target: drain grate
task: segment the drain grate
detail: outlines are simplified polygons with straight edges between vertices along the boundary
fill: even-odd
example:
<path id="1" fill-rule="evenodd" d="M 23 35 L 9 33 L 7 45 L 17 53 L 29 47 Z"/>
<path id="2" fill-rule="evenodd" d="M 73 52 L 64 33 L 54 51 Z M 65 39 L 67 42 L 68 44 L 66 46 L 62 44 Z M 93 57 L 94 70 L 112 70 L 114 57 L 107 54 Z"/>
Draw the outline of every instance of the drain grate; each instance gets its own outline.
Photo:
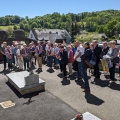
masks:
<path id="1" fill-rule="evenodd" d="M 15 102 L 14 104 L 10 99 L 9 101 L 7 101 L 0 103 L 0 104 L 4 109 L 15 106 Z"/>

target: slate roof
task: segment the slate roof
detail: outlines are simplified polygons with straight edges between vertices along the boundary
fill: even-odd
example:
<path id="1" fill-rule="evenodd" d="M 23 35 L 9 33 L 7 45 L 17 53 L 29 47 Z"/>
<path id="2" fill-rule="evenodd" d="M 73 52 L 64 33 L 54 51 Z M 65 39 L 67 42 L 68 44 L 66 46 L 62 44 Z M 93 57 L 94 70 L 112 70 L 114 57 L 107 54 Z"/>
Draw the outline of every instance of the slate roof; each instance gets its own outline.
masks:
<path id="1" fill-rule="evenodd" d="M 47 40 L 49 40 L 54 43 L 57 39 L 62 40 L 64 40 L 64 37 L 61 35 L 64 34 L 64 30 L 56 29 L 44 29 L 40 30 L 36 29 L 33 29 L 32 31 L 37 41 L 38 40 L 44 40 L 42 39 Z"/>
<path id="2" fill-rule="evenodd" d="M 25 31 L 21 29 L 18 29 L 12 32 L 15 34 L 15 38 L 25 38 Z"/>

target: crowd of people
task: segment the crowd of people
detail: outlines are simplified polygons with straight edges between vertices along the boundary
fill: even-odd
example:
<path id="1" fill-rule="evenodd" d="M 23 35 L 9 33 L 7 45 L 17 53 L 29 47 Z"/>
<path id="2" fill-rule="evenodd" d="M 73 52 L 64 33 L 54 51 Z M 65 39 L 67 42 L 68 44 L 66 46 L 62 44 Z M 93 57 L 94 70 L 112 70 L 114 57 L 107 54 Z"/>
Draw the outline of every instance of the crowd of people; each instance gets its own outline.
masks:
<path id="1" fill-rule="evenodd" d="M 76 70 L 78 73 L 78 80 L 84 80 L 84 85 L 80 87 L 85 90 L 82 91 L 85 92 L 90 91 L 90 87 L 88 81 L 87 70 L 89 67 L 96 79 L 99 79 L 100 77 L 99 63 L 102 62 L 103 74 L 108 74 L 108 72 L 110 73 L 110 77 L 109 81 L 110 83 L 114 82 L 115 78 L 115 65 L 120 66 L 119 62 L 116 58 L 119 58 L 120 54 L 119 50 L 115 47 L 115 43 L 114 41 L 110 41 L 109 46 L 107 42 L 104 42 L 102 48 L 99 46 L 96 40 L 93 40 L 91 44 L 90 45 L 87 41 L 83 44 L 82 44 L 78 41 L 75 42 L 75 44 L 70 43 L 70 44 L 66 46 L 60 43 L 55 43 L 53 44 L 49 42 L 51 41 L 47 41 L 40 42 L 39 40 L 36 46 L 33 41 L 31 42 L 28 47 L 26 44 L 21 45 L 14 41 L 13 41 L 11 46 L 7 45 L 5 41 L 1 49 L 1 53 L 3 54 L 4 62 L 4 72 L 6 69 L 6 61 L 8 64 L 8 68 L 11 72 L 12 71 L 14 66 L 21 70 L 29 70 L 30 67 L 34 65 L 38 64 L 38 69 L 42 69 L 42 64 L 43 62 L 47 62 L 49 67 L 49 69 L 53 69 L 53 63 L 55 67 L 56 66 L 59 66 L 60 70 L 60 72 L 64 74 L 64 79 L 67 78 L 67 75 L 71 76 L 72 74 L 73 76 L 73 70 L 76 66 Z M 95 60 L 91 61 L 95 63 L 94 65 L 90 62 L 93 55 L 95 58 Z M 66 68 L 66 67 L 68 64 L 68 74 Z M 120 67 L 119 68 L 119 74 L 120 72 Z M 107 56 L 106 58 L 103 56 Z"/>

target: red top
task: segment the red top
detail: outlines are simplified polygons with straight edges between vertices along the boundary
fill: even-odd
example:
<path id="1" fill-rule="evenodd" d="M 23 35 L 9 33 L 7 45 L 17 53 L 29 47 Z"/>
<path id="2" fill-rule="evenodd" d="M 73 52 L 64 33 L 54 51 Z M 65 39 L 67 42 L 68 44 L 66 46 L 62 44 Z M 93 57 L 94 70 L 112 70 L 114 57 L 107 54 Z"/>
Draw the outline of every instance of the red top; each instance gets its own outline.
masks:
<path id="1" fill-rule="evenodd" d="M 71 49 L 69 52 L 68 61 L 68 63 L 73 63 L 74 59 L 73 52 Z"/>
<path id="2" fill-rule="evenodd" d="M 50 48 L 49 46 L 47 53 L 48 56 L 50 56 Z"/>

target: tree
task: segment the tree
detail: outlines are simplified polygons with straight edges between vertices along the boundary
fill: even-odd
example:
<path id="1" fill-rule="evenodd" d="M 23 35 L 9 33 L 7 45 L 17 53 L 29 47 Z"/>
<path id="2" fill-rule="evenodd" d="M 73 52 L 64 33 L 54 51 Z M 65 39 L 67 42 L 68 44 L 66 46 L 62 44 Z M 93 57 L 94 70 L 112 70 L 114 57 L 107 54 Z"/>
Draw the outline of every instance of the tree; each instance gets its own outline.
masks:
<path id="1" fill-rule="evenodd" d="M 17 30 L 17 26 L 15 24 L 13 28 L 15 30 Z"/>
<path id="2" fill-rule="evenodd" d="M 35 22 L 33 22 L 31 26 L 32 30 L 34 28 L 37 28 L 37 23 Z"/>
<path id="3" fill-rule="evenodd" d="M 30 30 L 29 24 L 25 24 L 24 29 L 25 31 L 29 32 Z"/>
<path id="4" fill-rule="evenodd" d="M 5 25 L 8 26 L 10 25 L 10 19 L 7 17 L 5 17 L 4 22 L 5 20 Z"/>
<path id="5" fill-rule="evenodd" d="M 29 18 L 27 15 L 25 18 L 28 22 Z"/>
<path id="6" fill-rule="evenodd" d="M 11 35 L 13 32 L 13 28 L 12 27 L 8 27 L 7 30 L 9 35 Z"/>
<path id="7" fill-rule="evenodd" d="M 24 31 L 24 24 L 22 23 L 20 23 L 20 29 L 23 29 Z"/>

